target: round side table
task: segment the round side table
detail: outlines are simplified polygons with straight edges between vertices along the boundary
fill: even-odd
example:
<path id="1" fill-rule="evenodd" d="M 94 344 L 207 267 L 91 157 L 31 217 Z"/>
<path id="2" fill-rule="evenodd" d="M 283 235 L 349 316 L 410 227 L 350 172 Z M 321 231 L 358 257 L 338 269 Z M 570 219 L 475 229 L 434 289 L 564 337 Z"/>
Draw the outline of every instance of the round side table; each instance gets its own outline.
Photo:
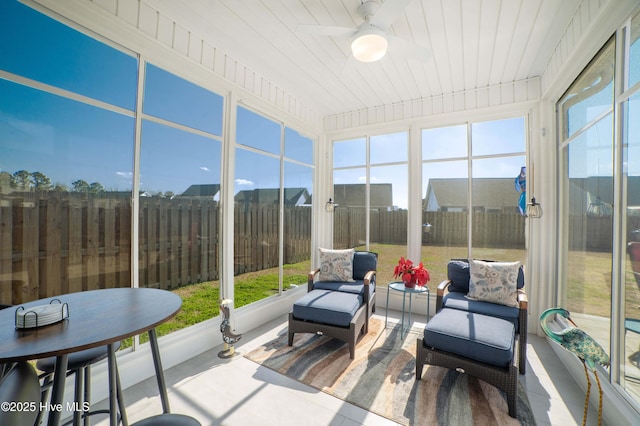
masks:
<path id="1" fill-rule="evenodd" d="M 411 327 L 412 297 L 415 294 L 427 294 L 427 316 L 426 320 L 428 321 L 430 312 L 429 301 L 430 292 L 428 287 L 426 285 L 421 287 L 417 286 L 413 288 L 407 288 L 402 281 L 396 281 L 388 283 L 385 314 L 385 328 L 387 327 L 388 311 L 389 295 L 392 290 L 395 291 L 402 292 L 403 301 L 402 308 L 401 331 L 401 337 L 402 339 Z M 405 330 L 405 313 L 406 299 L 407 293 L 409 296 L 408 324 Z"/>

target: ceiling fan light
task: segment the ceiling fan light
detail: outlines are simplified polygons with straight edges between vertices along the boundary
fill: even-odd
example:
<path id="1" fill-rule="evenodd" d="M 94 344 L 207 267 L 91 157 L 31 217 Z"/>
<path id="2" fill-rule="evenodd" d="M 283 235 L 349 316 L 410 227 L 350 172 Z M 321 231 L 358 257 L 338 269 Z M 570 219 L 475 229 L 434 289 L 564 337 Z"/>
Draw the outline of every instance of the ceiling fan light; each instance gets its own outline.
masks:
<path id="1" fill-rule="evenodd" d="M 362 32 L 352 41 L 351 48 L 354 58 L 361 62 L 374 62 L 380 60 L 386 53 L 388 46 L 388 42 L 384 35 L 378 32 L 370 32 Z"/>

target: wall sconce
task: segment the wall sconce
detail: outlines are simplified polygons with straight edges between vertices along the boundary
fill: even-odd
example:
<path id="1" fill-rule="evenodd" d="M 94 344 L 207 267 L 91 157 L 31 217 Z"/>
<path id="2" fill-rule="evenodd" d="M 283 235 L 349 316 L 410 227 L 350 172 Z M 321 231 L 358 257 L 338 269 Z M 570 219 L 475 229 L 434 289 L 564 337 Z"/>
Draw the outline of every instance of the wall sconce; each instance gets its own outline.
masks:
<path id="1" fill-rule="evenodd" d="M 543 215 L 543 211 L 540 204 L 536 202 L 535 196 L 531 198 L 531 202 L 527 204 L 527 216 L 533 218 L 541 218 Z"/>
<path id="2" fill-rule="evenodd" d="M 338 206 L 338 204 L 334 203 L 332 199 L 330 197 L 329 199 L 325 206 L 325 210 L 330 213 L 334 211 L 334 208 Z"/>
<path id="3" fill-rule="evenodd" d="M 543 215 L 543 211 L 541 206 L 538 202 L 537 204 L 534 191 L 534 180 L 535 176 L 534 171 L 533 154 L 533 150 L 531 147 L 531 158 L 532 156 L 531 165 L 531 172 L 530 179 L 531 181 L 530 186 L 532 197 L 530 203 L 528 203 L 526 209 L 526 213 L 527 217 L 534 218 L 541 218 Z"/>

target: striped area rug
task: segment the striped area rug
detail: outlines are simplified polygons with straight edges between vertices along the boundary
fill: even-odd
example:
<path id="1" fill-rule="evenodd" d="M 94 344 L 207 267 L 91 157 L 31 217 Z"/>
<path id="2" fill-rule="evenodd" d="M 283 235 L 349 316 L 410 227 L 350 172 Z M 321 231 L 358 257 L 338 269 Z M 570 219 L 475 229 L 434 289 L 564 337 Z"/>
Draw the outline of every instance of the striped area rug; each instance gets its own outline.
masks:
<path id="1" fill-rule="evenodd" d="M 350 360 L 347 345 L 339 340 L 324 336 L 309 334 L 296 334 L 292 348 L 287 345 L 286 328 L 278 338 L 246 354 L 247 358 L 259 364 L 348 402 L 401 424 L 410 425 L 536 425 L 524 390 L 519 388 L 518 419 L 509 418 L 506 400 L 503 393 L 494 387 L 476 379 L 441 367 L 425 366 L 422 381 L 415 380 L 415 349 L 418 332 L 412 331 L 401 340 L 399 326 L 384 328 L 384 321 L 372 317 L 368 333 L 357 342 L 355 360 Z"/>

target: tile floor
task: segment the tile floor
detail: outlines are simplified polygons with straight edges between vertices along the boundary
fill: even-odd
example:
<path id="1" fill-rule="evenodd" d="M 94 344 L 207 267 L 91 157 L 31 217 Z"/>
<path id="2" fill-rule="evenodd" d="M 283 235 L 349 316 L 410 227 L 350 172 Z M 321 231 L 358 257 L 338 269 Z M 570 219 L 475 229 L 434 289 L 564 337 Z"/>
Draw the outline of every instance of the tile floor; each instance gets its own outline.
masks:
<path id="1" fill-rule="evenodd" d="M 166 378 L 172 412 L 187 414 L 197 419 L 204 425 L 310 425 L 395 425 L 395 423 L 255 364 L 240 355 L 228 361 L 218 357 L 220 347 L 195 357 L 189 361 L 166 371 Z M 565 370 L 546 340 L 537 336 L 528 335 L 528 367 L 526 376 L 520 376 L 528 392 L 528 396 L 538 425 L 559 425 L 566 426 L 582 424 L 584 395 L 571 376 Z M 161 408 L 154 377 L 124 391 L 129 423 L 160 413 Z M 282 317 L 245 334 L 235 349 L 242 355 L 286 330 L 286 318 Z M 588 416 L 588 425 L 597 424 L 597 411 L 591 407 Z M 108 421 L 103 418 L 94 418 L 91 423 L 98 426 L 108 426 Z M 390 321 L 397 321 L 398 316 L 390 312 Z M 425 325 L 415 321 L 413 327 L 419 329 Z M 91 407 L 105 406 L 105 401 Z"/>

